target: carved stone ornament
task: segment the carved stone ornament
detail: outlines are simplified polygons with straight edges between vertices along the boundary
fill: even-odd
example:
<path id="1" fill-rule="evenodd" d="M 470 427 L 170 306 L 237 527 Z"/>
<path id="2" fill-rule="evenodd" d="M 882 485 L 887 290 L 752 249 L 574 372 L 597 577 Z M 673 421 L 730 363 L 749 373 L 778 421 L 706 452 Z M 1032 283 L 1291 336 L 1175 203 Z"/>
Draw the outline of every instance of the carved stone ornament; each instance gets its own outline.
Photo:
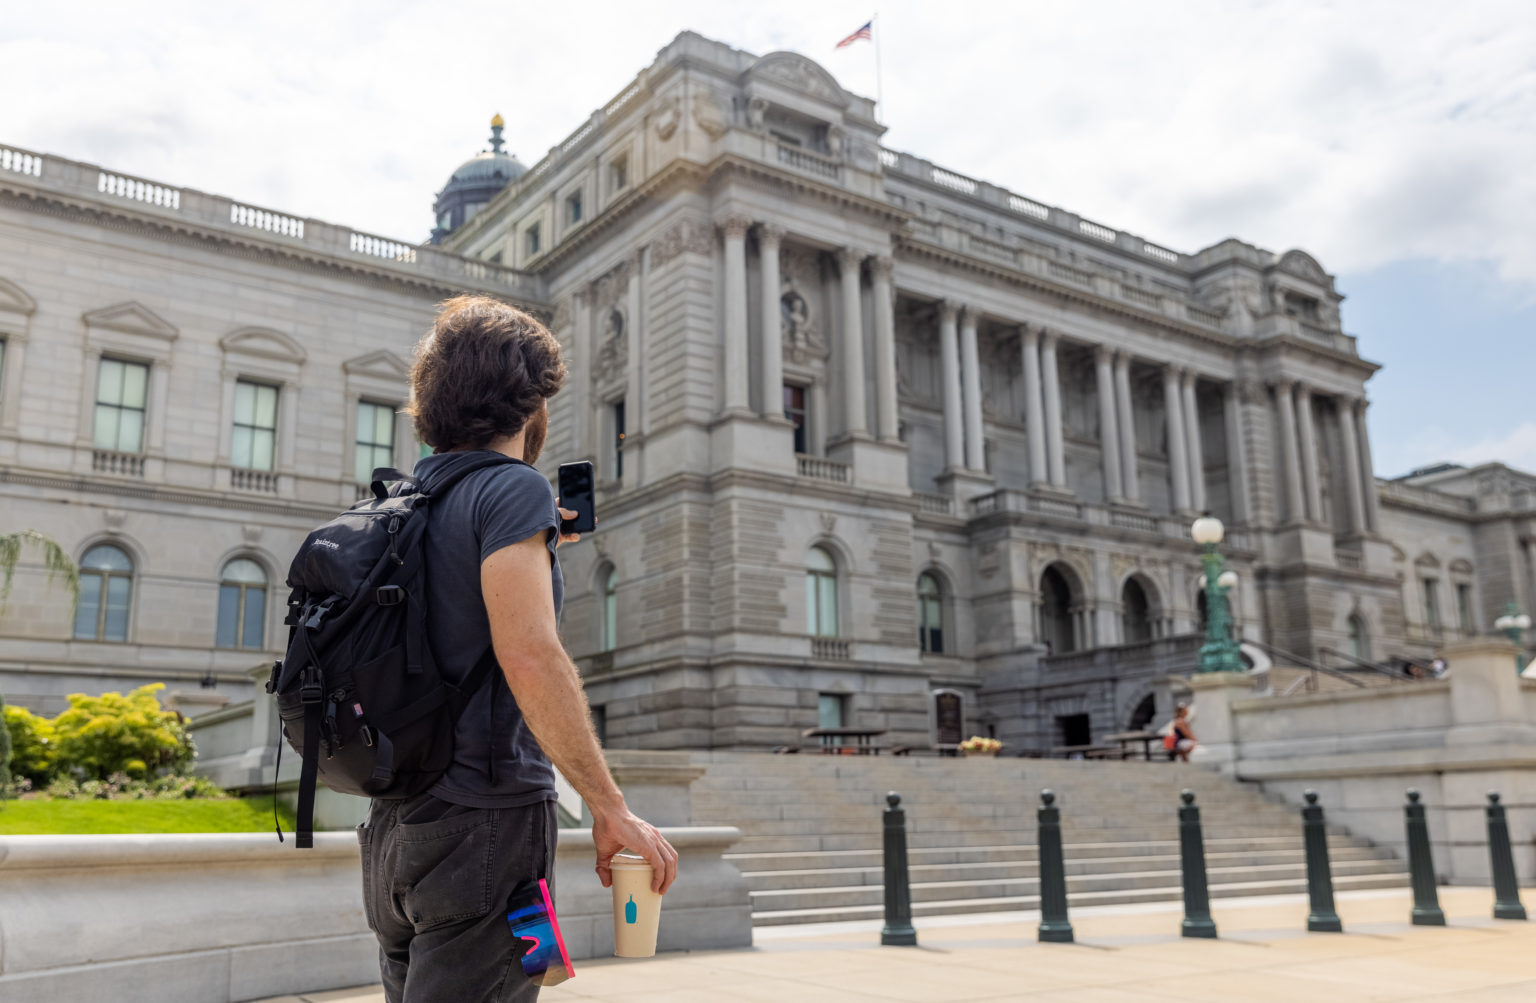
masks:
<path id="1" fill-rule="evenodd" d="M 569 302 L 565 297 L 561 297 L 556 303 L 551 320 L 551 330 L 557 333 L 565 330 L 570 326 L 571 312 Z"/>
<path id="2" fill-rule="evenodd" d="M 656 114 L 655 125 L 658 138 L 664 141 L 668 140 L 674 135 L 681 119 L 680 98 L 675 95 L 665 101 Z"/>
<path id="3" fill-rule="evenodd" d="M 826 135 L 829 155 L 836 160 L 843 160 L 845 153 L 845 133 L 842 127 L 834 123 L 828 126 Z"/>
<path id="4" fill-rule="evenodd" d="M 931 560 L 938 560 L 942 553 L 942 547 L 937 541 L 929 540 L 927 547 L 929 556 Z"/>
<path id="5" fill-rule="evenodd" d="M 596 309 L 601 311 L 616 305 L 627 296 L 629 283 L 632 272 L 632 260 L 627 258 L 599 278 L 595 284 L 594 304 Z"/>
<path id="6" fill-rule="evenodd" d="M 725 132 L 729 125 L 727 114 L 719 98 L 711 90 L 698 92 L 694 97 L 692 104 L 692 113 L 694 120 L 711 139 L 717 138 Z"/>
<path id="7" fill-rule="evenodd" d="M 247 545 L 255 546 L 262 538 L 264 529 L 261 525 L 253 524 L 243 524 L 241 528 L 242 538 Z"/>
<path id="8" fill-rule="evenodd" d="M 765 118 L 769 103 L 764 99 L 757 96 L 749 100 L 747 108 L 748 125 L 752 131 L 762 133 L 765 129 Z"/>
<path id="9" fill-rule="evenodd" d="M 841 106 L 847 103 L 846 95 L 825 70 L 805 57 L 793 53 L 781 52 L 762 57 L 752 69 L 752 73 L 776 80 L 789 86 Z"/>
<path id="10" fill-rule="evenodd" d="M 107 528 L 114 531 L 121 530 L 125 522 L 126 514 L 122 509 L 109 508 L 103 510 L 102 514 L 104 523 Z"/>
<path id="11" fill-rule="evenodd" d="M 628 340 L 626 334 L 626 317 L 621 309 L 614 307 L 609 310 L 604 317 L 593 374 L 596 384 L 602 385 L 618 380 L 626 374 L 628 363 Z"/>
<path id="12" fill-rule="evenodd" d="M 711 254 L 715 246 L 714 225 L 684 220 L 666 232 L 652 247 L 650 264 L 653 269 L 661 268 L 679 256 L 687 253 L 705 255 Z"/>
<path id="13" fill-rule="evenodd" d="M 837 518 L 835 514 L 828 512 L 822 512 L 820 515 L 820 520 L 824 530 L 828 534 L 833 533 L 835 529 Z"/>
<path id="14" fill-rule="evenodd" d="M 1282 255 L 1278 266 L 1280 270 L 1326 287 L 1330 285 L 1329 277 L 1319 263 L 1310 255 L 1298 249 L 1293 249 Z"/>
<path id="15" fill-rule="evenodd" d="M 824 359 L 829 355 L 828 346 L 817 325 L 804 295 L 796 289 L 792 280 L 785 278 L 781 283 L 781 338 L 786 351 L 795 363 L 803 364 L 813 359 Z"/>

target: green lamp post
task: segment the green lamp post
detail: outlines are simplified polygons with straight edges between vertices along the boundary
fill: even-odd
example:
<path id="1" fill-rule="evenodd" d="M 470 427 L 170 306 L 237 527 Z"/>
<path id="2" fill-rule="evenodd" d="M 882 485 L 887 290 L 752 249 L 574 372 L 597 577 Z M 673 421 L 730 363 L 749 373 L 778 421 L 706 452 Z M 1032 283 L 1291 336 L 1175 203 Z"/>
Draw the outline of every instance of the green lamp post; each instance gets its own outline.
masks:
<path id="1" fill-rule="evenodd" d="M 1504 632 L 1511 642 L 1522 649 L 1516 659 L 1517 672 L 1522 674 L 1529 660 L 1524 650 L 1523 632 L 1531 627 L 1531 616 L 1520 611 L 1514 600 L 1512 599 L 1507 602 L 1504 613 L 1495 621 L 1494 626 L 1497 630 Z"/>
<path id="2" fill-rule="evenodd" d="M 1237 582 L 1237 573 L 1224 567 L 1224 560 L 1217 548 L 1224 536 L 1224 528 L 1220 520 L 1207 513 L 1192 523 L 1191 536 L 1203 549 L 1201 560 L 1204 570 L 1204 588 L 1206 600 L 1206 640 L 1200 651 L 1198 672 L 1242 672 L 1247 670 L 1241 660 L 1238 646 L 1232 635 L 1232 620 L 1227 595 Z"/>

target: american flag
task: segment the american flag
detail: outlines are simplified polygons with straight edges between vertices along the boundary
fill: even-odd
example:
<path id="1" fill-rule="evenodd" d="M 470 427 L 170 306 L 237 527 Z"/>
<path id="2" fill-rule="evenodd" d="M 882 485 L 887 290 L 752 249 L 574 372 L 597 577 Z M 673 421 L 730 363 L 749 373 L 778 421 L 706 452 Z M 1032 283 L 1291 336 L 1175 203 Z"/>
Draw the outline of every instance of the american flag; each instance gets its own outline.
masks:
<path id="1" fill-rule="evenodd" d="M 838 43 L 834 48 L 841 48 L 850 45 L 856 41 L 861 39 L 866 40 L 872 40 L 872 21 L 866 23 L 851 34 Z"/>

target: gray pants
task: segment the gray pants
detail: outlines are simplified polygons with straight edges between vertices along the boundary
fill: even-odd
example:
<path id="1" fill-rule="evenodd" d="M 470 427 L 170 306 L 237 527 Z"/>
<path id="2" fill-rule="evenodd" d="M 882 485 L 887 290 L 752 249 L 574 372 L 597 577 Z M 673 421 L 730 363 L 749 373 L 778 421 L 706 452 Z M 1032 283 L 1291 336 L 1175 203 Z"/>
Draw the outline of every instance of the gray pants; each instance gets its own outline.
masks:
<path id="1" fill-rule="evenodd" d="M 427 794 L 404 800 L 373 800 L 367 822 L 358 827 L 366 917 L 380 944 L 380 969 L 388 1003 L 533 1003 L 539 990 L 526 979 L 519 961 L 520 953 L 505 917 L 507 901 L 517 886 L 546 877 L 553 892 L 557 825 L 554 801 L 507 809 L 478 809 L 451 804 Z"/>

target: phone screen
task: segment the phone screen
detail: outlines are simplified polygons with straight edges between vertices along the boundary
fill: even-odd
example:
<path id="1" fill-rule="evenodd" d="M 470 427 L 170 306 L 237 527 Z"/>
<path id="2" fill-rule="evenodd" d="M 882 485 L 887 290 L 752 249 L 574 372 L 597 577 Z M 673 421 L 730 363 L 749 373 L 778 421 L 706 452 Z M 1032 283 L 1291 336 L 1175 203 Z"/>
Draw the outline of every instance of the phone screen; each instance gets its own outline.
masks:
<path id="1" fill-rule="evenodd" d="M 561 464 L 558 470 L 558 482 L 561 507 L 577 512 L 577 518 L 570 520 L 562 520 L 561 533 L 588 533 L 595 530 L 595 478 L 593 464 L 589 461 Z"/>

